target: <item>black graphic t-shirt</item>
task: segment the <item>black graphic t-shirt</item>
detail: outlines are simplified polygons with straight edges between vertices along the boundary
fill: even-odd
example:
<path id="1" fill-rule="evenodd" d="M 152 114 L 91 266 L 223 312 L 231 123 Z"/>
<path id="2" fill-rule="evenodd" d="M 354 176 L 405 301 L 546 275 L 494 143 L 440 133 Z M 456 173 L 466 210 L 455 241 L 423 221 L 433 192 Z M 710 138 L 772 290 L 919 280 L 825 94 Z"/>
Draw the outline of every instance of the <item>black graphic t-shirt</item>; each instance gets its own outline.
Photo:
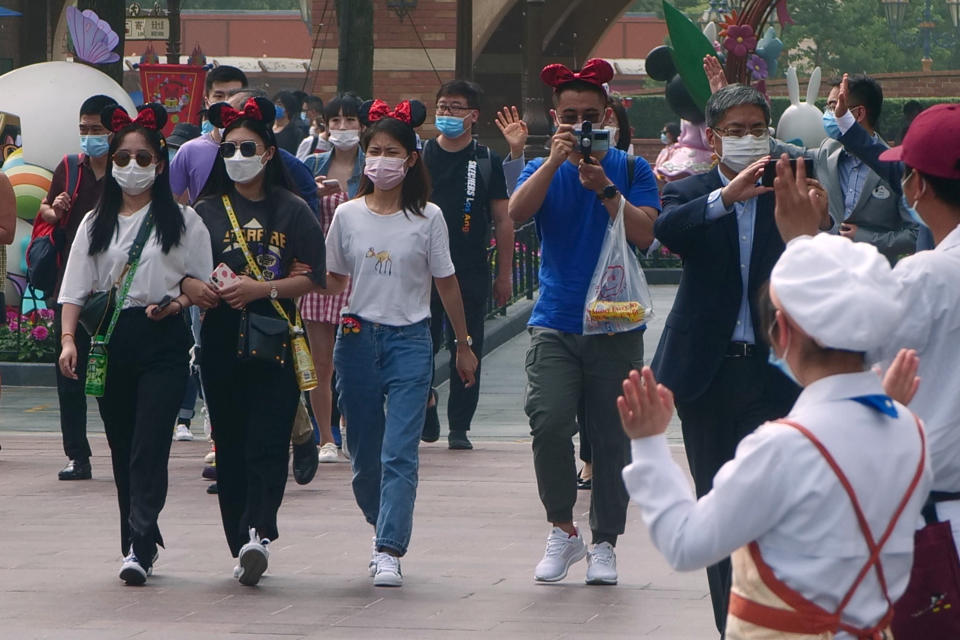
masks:
<path id="1" fill-rule="evenodd" d="M 488 269 L 486 259 L 492 225 L 490 200 L 508 199 L 501 158 L 491 150 L 487 149 L 490 159 L 490 184 L 485 184 L 474 143 L 464 149 L 453 153 L 443 150 L 434 139 L 426 143 L 424 155 L 431 178 L 432 190 L 430 200 L 441 208 L 449 231 L 451 256 L 458 273 Z"/>
<path id="2" fill-rule="evenodd" d="M 310 277 L 316 284 L 324 284 L 326 270 L 324 236 L 319 222 L 309 207 L 302 199 L 285 189 L 278 188 L 272 190 L 263 201 L 251 201 L 242 197 L 234 190 L 229 194 L 230 200 L 248 247 L 261 269 L 264 279 L 268 281 L 286 277 L 294 259 L 314 267 Z M 242 250 L 236 239 L 221 198 L 217 196 L 204 199 L 196 204 L 196 209 L 210 232 L 214 266 L 225 262 L 236 274 L 256 277 L 250 271 Z M 272 306 L 268 300 L 258 300 L 249 306 L 258 312 L 272 313 Z M 292 311 L 291 301 L 283 301 L 285 307 Z"/>

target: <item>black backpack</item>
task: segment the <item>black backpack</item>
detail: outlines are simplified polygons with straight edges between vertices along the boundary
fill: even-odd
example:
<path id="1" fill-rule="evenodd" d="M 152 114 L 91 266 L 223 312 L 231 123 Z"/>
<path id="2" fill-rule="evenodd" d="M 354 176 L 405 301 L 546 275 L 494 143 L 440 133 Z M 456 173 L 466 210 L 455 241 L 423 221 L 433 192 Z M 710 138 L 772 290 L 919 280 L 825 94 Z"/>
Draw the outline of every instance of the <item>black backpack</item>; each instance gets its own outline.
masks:
<path id="1" fill-rule="evenodd" d="M 31 239 L 26 250 L 27 278 L 32 288 L 51 295 L 56 287 L 58 273 L 64 261 L 63 251 L 66 244 L 66 234 L 65 229 L 71 215 L 80 180 L 82 158 L 78 155 L 68 155 L 63 158 L 67 171 L 66 191 L 71 197 L 71 208 L 58 223 L 51 224 L 45 221 L 38 214 L 34 221 Z"/>

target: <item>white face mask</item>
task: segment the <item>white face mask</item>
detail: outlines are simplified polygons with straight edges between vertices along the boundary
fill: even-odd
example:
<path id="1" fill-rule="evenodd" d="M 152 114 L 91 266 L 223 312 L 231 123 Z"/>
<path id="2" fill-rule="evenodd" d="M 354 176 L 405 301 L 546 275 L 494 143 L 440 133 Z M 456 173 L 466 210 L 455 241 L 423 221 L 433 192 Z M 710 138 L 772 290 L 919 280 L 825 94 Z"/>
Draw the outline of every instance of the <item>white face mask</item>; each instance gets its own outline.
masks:
<path id="1" fill-rule="evenodd" d="M 769 133 L 758 137 L 748 134 L 740 137 L 721 136 L 722 144 L 722 151 L 721 162 L 732 170 L 739 172 L 757 160 L 770 153 Z"/>
<path id="2" fill-rule="evenodd" d="M 359 130 L 353 129 L 343 130 L 331 129 L 329 132 L 329 142 L 337 149 L 343 151 L 350 150 L 358 146 L 359 142 Z"/>
<path id="3" fill-rule="evenodd" d="M 224 159 L 226 170 L 229 178 L 235 183 L 246 183 L 255 179 L 264 169 L 263 154 L 247 157 L 243 157 L 238 149 L 233 157 Z"/>
<path id="4" fill-rule="evenodd" d="M 126 167 L 120 167 L 114 164 L 112 168 L 112 175 L 124 193 L 133 196 L 141 194 L 151 188 L 155 181 L 156 177 L 156 164 L 152 164 L 146 167 L 140 167 L 132 158 Z"/>

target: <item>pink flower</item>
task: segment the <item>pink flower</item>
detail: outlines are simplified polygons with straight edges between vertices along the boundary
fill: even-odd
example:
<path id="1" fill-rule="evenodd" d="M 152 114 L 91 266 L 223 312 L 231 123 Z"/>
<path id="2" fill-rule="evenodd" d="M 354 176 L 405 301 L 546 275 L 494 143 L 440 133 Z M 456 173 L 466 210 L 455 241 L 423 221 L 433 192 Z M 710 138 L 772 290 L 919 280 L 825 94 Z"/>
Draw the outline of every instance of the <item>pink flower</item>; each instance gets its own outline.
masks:
<path id="1" fill-rule="evenodd" d="M 31 333 L 31 337 L 36 341 L 43 341 L 47 339 L 49 335 L 49 332 L 47 328 L 42 326 L 38 326 L 33 329 Z"/>
<path id="2" fill-rule="evenodd" d="M 739 57 L 745 57 L 749 51 L 755 50 L 757 43 L 757 39 L 754 33 L 752 26 L 746 24 L 744 25 L 732 25 L 727 28 L 727 37 L 723 44 L 726 49 L 734 56 Z"/>
<path id="3" fill-rule="evenodd" d="M 762 80 L 768 77 L 768 67 L 766 61 L 758 55 L 751 55 L 747 65 L 754 80 Z"/>
<path id="4" fill-rule="evenodd" d="M 19 331 L 19 324 L 15 319 L 11 319 L 8 323 L 8 327 L 9 331 L 15 333 Z"/>
<path id="5" fill-rule="evenodd" d="M 19 315 L 17 311 L 11 309 L 6 311 L 6 318 L 7 322 L 14 321 L 18 319 Z"/>
<path id="6" fill-rule="evenodd" d="M 55 314 L 53 310 L 45 308 L 38 310 L 39 317 L 45 320 L 50 320 L 54 319 Z"/>

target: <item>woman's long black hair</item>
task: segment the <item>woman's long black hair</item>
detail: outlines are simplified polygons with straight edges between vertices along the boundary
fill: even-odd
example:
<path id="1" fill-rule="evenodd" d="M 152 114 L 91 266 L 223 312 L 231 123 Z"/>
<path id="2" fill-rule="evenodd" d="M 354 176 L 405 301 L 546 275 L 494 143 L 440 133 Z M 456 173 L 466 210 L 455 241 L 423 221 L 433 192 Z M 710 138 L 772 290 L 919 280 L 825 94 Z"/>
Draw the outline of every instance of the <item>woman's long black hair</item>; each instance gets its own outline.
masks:
<path id="1" fill-rule="evenodd" d="M 403 146 L 408 153 L 417 153 L 416 163 L 408 169 L 402 184 L 401 199 L 401 207 L 404 212 L 422 217 L 431 192 L 430 179 L 423 160 L 421 151 L 418 147 L 418 139 L 415 128 L 421 125 L 426 117 L 426 108 L 420 101 L 410 100 L 411 124 L 387 116 L 371 122 L 368 117 L 373 101 L 365 102 L 361 107 L 359 117 L 362 124 L 366 127 L 361 139 L 361 146 L 365 153 L 372 137 L 379 133 L 385 133 Z M 374 192 L 374 184 L 365 174 L 361 178 L 356 197 L 362 197 Z"/>
<path id="2" fill-rule="evenodd" d="M 272 102 L 261 96 L 248 99 L 248 105 L 252 99 L 260 111 L 261 119 L 250 117 L 240 117 L 224 129 L 222 140 L 232 131 L 238 128 L 243 128 L 257 135 L 267 149 L 274 147 L 274 154 L 264 167 L 264 188 L 267 193 L 276 188 L 282 188 L 299 195 L 292 187 L 282 159 L 271 126 L 275 119 L 275 109 Z M 235 185 L 227 173 L 223 157 L 218 152 L 211 173 L 199 196 L 198 200 L 213 196 L 218 197 L 233 191 Z M 223 127 L 224 109 L 230 106 L 226 103 L 218 103 L 208 108 L 207 117 L 215 127 Z"/>
<path id="3" fill-rule="evenodd" d="M 138 107 L 138 112 L 152 111 L 157 128 L 146 127 L 136 121 L 116 130 L 113 125 L 113 117 L 117 110 L 124 110 L 113 104 L 102 112 L 101 119 L 106 128 L 115 132 L 109 148 L 108 159 L 101 196 L 95 208 L 90 231 L 90 244 L 89 255 L 93 256 L 106 250 L 118 231 L 118 217 L 122 202 L 122 190 L 112 174 L 113 155 L 128 134 L 137 133 L 143 136 L 162 167 L 152 186 L 150 210 L 153 214 L 157 238 L 164 253 L 168 253 L 171 248 L 178 245 L 185 230 L 185 221 L 181 210 L 172 193 L 169 181 L 169 164 L 165 138 L 161 131 L 167 119 L 166 111 L 160 104 L 149 104 Z"/>

